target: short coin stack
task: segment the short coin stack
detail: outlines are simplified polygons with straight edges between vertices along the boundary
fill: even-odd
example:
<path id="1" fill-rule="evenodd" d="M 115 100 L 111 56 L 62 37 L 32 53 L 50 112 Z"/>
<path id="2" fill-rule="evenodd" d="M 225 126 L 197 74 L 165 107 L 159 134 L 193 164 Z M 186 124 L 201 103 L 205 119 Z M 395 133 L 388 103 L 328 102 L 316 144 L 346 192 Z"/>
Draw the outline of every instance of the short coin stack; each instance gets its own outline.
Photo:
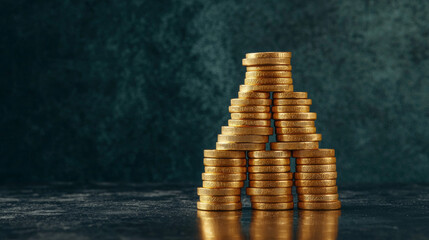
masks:
<path id="1" fill-rule="evenodd" d="M 276 150 L 287 150 L 310 149 L 318 149 L 322 136 L 316 133 L 315 121 L 317 116 L 315 112 L 310 112 L 310 105 L 312 104 L 312 100 L 307 98 L 307 92 L 282 92 L 273 94 L 274 102 L 272 109 L 273 113 L 273 118 L 275 119 L 276 135 L 277 142 L 271 143 L 271 149 Z"/>
<path id="2" fill-rule="evenodd" d="M 248 171 L 249 173 L 249 186 L 246 190 L 247 195 L 251 196 L 252 209 L 263 210 L 284 210 L 293 209 L 294 205 L 293 201 L 292 190 L 293 183 L 292 178 L 292 174 L 290 171 L 290 161 L 291 151 L 248 151 L 249 163 Z"/>
<path id="3" fill-rule="evenodd" d="M 203 210 L 236 210 L 241 209 L 241 189 L 244 185 L 244 181 L 246 180 L 246 156 L 244 151 L 233 151 L 211 150 L 204 150 L 204 157 L 205 173 L 202 174 L 203 183 L 203 187 L 198 188 L 198 193 L 200 200 L 197 204 L 197 208 Z"/>
<path id="4" fill-rule="evenodd" d="M 338 190 L 336 184 L 337 173 L 336 170 L 336 166 L 335 149 L 318 149 L 316 150 L 301 150 L 293 151 L 293 155 L 296 159 L 295 185 L 297 189 L 298 197 L 298 206 L 300 209 L 311 210 L 327 210 L 340 209 L 342 205 L 338 199 Z"/>

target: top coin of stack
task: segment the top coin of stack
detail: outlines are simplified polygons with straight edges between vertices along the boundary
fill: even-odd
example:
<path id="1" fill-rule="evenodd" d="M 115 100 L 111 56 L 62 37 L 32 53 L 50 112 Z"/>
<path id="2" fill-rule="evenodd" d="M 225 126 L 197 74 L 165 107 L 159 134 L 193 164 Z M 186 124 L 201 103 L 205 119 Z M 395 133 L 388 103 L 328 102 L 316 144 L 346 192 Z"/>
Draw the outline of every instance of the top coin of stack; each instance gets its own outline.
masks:
<path id="1" fill-rule="evenodd" d="M 292 76 L 291 72 L 292 68 L 290 64 L 291 58 L 291 52 L 262 52 L 260 53 L 252 53 L 246 54 L 246 58 L 243 61 L 243 65 L 247 67 L 245 82 L 245 84 L 240 86 L 240 91 L 245 92 L 289 92 L 293 91 L 292 80 Z"/>
<path id="2" fill-rule="evenodd" d="M 241 189 L 244 185 L 244 181 L 246 180 L 246 155 L 244 151 L 231 151 L 209 150 L 204 150 L 204 157 L 205 173 L 202 174 L 203 183 L 203 187 L 197 189 L 200 200 L 197 204 L 197 208 L 201 210 L 236 210 L 241 209 Z"/>

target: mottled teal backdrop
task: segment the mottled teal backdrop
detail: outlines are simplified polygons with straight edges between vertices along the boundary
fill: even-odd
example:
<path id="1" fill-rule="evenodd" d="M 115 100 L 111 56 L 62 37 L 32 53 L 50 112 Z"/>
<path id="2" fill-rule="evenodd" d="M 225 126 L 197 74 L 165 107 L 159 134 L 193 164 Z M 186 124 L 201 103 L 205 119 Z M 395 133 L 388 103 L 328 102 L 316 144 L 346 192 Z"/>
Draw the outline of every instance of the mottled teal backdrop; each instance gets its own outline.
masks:
<path id="1" fill-rule="evenodd" d="M 429 131 L 428 124 L 429 80 L 429 3 L 425 1 L 279 1 L 95 1 L 37 1 L 3 0 L 0 5 L 1 76 L 0 99 L 0 181 L 6 183 L 60 181 L 180 182 L 199 181 L 202 168 L 202 151 L 206 148 L 213 148 L 221 126 L 227 123 L 229 100 L 237 96 L 238 86 L 243 82 L 245 69 L 240 63 L 246 52 L 265 51 L 293 51 L 293 74 L 296 91 L 308 91 L 313 103 L 312 110 L 318 113 L 317 127 L 323 138 L 321 147 L 337 148 L 339 183 L 429 182 Z"/>

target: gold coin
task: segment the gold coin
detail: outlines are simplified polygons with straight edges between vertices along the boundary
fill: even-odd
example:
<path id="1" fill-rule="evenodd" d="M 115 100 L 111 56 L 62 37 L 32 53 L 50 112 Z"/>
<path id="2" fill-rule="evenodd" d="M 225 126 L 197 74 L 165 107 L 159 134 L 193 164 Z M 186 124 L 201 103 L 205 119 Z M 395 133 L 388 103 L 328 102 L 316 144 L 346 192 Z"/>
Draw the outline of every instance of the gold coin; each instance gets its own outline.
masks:
<path id="1" fill-rule="evenodd" d="M 275 166 L 290 165 L 290 158 L 272 158 L 262 159 L 254 158 L 250 158 L 249 161 L 249 166 Z"/>
<path id="2" fill-rule="evenodd" d="M 208 173 L 245 173 L 247 169 L 245 168 L 247 167 L 222 167 L 210 166 L 206 166 L 205 168 L 205 172 Z"/>
<path id="3" fill-rule="evenodd" d="M 320 202 L 333 201 L 338 200 L 339 195 L 337 194 L 327 194 L 309 195 L 306 194 L 302 195 L 302 194 L 297 196 L 299 201 L 310 202 Z"/>
<path id="4" fill-rule="evenodd" d="M 205 195 L 203 196 L 199 196 L 200 200 L 200 202 L 217 203 L 228 203 L 239 202 L 241 201 L 241 197 L 239 196 L 213 196 Z"/>
<path id="5" fill-rule="evenodd" d="M 268 196 L 251 196 L 251 202 L 254 203 L 260 202 L 264 203 L 277 202 L 292 202 L 293 200 L 293 195 L 289 194 L 291 195 L 286 195 Z"/>
<path id="6" fill-rule="evenodd" d="M 310 99 L 274 99 L 274 105 L 278 106 L 289 105 L 308 106 L 312 105 L 312 100 Z"/>
<path id="7" fill-rule="evenodd" d="M 287 180 L 291 180 L 293 176 L 293 174 L 291 173 L 249 173 L 249 180 L 254 181 L 274 181 Z"/>
<path id="8" fill-rule="evenodd" d="M 248 168 L 248 172 L 251 173 L 265 173 L 290 172 L 290 166 L 249 166 Z"/>
<path id="9" fill-rule="evenodd" d="M 312 142 L 321 141 L 322 139 L 322 135 L 320 134 L 290 134 L 288 135 L 276 135 L 276 138 L 278 142 Z"/>
<path id="10" fill-rule="evenodd" d="M 298 207 L 299 209 L 312 210 L 329 210 L 340 209 L 341 207 L 341 203 L 338 199 L 337 201 L 325 202 L 300 202 L 298 203 Z"/>
<path id="11" fill-rule="evenodd" d="M 236 127 L 226 126 L 222 126 L 221 131 L 223 135 L 272 135 L 273 133 L 273 128 L 271 127 Z"/>
<path id="12" fill-rule="evenodd" d="M 291 180 L 287 180 L 285 181 L 249 181 L 249 185 L 250 187 L 261 188 L 277 188 L 288 187 L 292 187 L 293 185 L 293 181 Z"/>
<path id="13" fill-rule="evenodd" d="M 315 133 L 316 131 L 316 127 L 302 127 L 300 128 L 276 128 L 276 134 L 308 134 Z"/>
<path id="14" fill-rule="evenodd" d="M 245 78 L 245 85 L 291 85 L 293 82 L 292 78 Z"/>
<path id="15" fill-rule="evenodd" d="M 283 195 L 292 194 L 291 189 L 293 188 L 246 188 L 246 191 L 247 195 L 251 196 L 254 195 Z"/>
<path id="16" fill-rule="evenodd" d="M 296 167 L 296 171 L 299 172 L 313 172 L 311 173 L 318 172 L 335 172 L 336 170 L 336 164 L 327 164 L 325 165 L 297 165 Z"/>
<path id="17" fill-rule="evenodd" d="M 235 182 L 230 182 L 212 181 L 203 181 L 203 188 L 241 188 L 244 186 L 244 182 L 243 181 Z"/>
<path id="18" fill-rule="evenodd" d="M 229 112 L 232 113 L 244 113 L 251 112 L 262 113 L 266 113 L 270 112 L 270 107 L 268 106 L 229 106 Z"/>
<path id="19" fill-rule="evenodd" d="M 298 194 L 331 194 L 339 192 L 337 186 L 331 186 L 329 187 L 297 187 L 296 189 Z"/>
<path id="20" fill-rule="evenodd" d="M 300 158 L 303 157 L 309 158 L 312 157 L 316 158 L 325 157 L 335 157 L 335 150 L 333 149 L 319 149 L 315 150 L 308 150 L 294 151 L 293 153 L 294 157 Z"/>
<path id="21" fill-rule="evenodd" d="M 273 96 L 274 99 L 306 99 L 308 96 L 307 92 L 280 92 L 278 93 L 274 93 Z"/>
<path id="22" fill-rule="evenodd" d="M 246 119 L 260 119 L 262 120 L 267 119 L 271 119 L 271 113 L 231 113 L 231 119 L 239 120 Z"/>
<path id="23" fill-rule="evenodd" d="M 245 69 L 249 72 L 252 71 L 290 71 L 292 70 L 292 66 L 290 65 L 266 65 L 264 66 L 249 66 Z"/>
<path id="24" fill-rule="evenodd" d="M 309 173 L 297 172 L 294 174 L 294 178 L 298 180 L 323 180 L 336 179 L 337 177 L 337 172 L 332 172 L 314 173 Z"/>
<path id="25" fill-rule="evenodd" d="M 248 53 L 246 54 L 246 58 L 282 58 L 290 58 L 292 57 L 292 53 L 290 52 L 258 52 L 256 53 Z"/>
<path id="26" fill-rule="evenodd" d="M 218 135 L 218 142 L 238 142 L 257 143 L 266 143 L 269 141 L 268 136 L 256 135 Z"/>
<path id="27" fill-rule="evenodd" d="M 336 180 L 332 179 L 330 180 L 295 180 L 295 186 L 300 187 L 325 187 L 336 186 Z"/>
<path id="28" fill-rule="evenodd" d="M 247 77 L 245 78 L 290 78 L 292 75 L 293 74 L 289 71 L 252 71 L 250 72 L 246 72 L 245 76 Z"/>
<path id="29" fill-rule="evenodd" d="M 317 114 L 313 112 L 309 112 L 305 113 L 275 113 L 273 114 L 273 118 L 277 120 L 296 120 L 300 119 L 305 120 L 314 120 L 317 118 Z"/>
<path id="30" fill-rule="evenodd" d="M 308 112 L 310 111 L 310 107 L 308 106 L 273 106 L 272 108 L 272 112 L 286 113 L 297 112 Z"/>
<path id="31" fill-rule="evenodd" d="M 288 158 L 291 156 L 291 152 L 289 151 L 252 151 L 248 153 L 249 158 Z"/>
<path id="32" fill-rule="evenodd" d="M 293 91 L 293 85 L 240 85 L 240 91 L 247 92 L 282 92 Z"/>
<path id="33" fill-rule="evenodd" d="M 204 157 L 211 158 L 246 158 L 246 154 L 245 151 L 229 151 L 211 150 L 204 150 Z"/>
<path id="34" fill-rule="evenodd" d="M 289 210 L 294 208 L 294 203 L 292 202 L 289 202 L 285 203 L 252 203 L 252 209 L 261 210 Z"/>
<path id="35" fill-rule="evenodd" d="M 317 142 L 274 142 L 270 143 L 271 150 L 291 150 L 310 149 L 316 149 L 319 147 L 319 143 Z"/>
<path id="36" fill-rule="evenodd" d="M 242 119 L 239 120 L 231 119 L 229 120 L 228 121 L 228 125 L 231 126 L 237 127 L 262 126 L 268 127 L 271 126 L 271 121 L 269 120 L 260 120 Z"/>
<path id="37" fill-rule="evenodd" d="M 308 121 L 302 120 L 294 120 L 290 121 L 275 121 L 275 126 L 278 127 L 310 127 L 315 126 L 315 121 L 313 120 Z"/>
<path id="38" fill-rule="evenodd" d="M 270 93 L 262 92 L 239 92 L 238 95 L 239 98 L 242 99 L 266 99 L 270 98 Z"/>
<path id="39" fill-rule="evenodd" d="M 242 208 L 242 204 L 240 202 L 234 203 L 213 203 L 201 202 L 197 202 L 197 209 L 201 210 L 220 211 L 224 211 L 239 210 Z"/>
<path id="40" fill-rule="evenodd" d="M 336 158 L 334 157 L 324 157 L 320 158 L 296 158 L 296 164 L 303 165 L 310 165 L 327 164 L 335 164 L 336 162 Z"/>
<path id="41" fill-rule="evenodd" d="M 246 166 L 246 159 L 231 159 L 213 158 L 204 158 L 204 165 L 207 166 Z"/>
<path id="42" fill-rule="evenodd" d="M 211 173 L 202 173 L 202 180 L 205 181 L 242 181 L 246 180 L 246 174 L 241 173 L 229 174 Z"/>
<path id="43" fill-rule="evenodd" d="M 225 143 L 217 142 L 216 145 L 216 149 L 221 150 L 241 150 L 245 151 L 258 150 L 265 150 L 266 148 L 266 144 L 254 143 Z"/>
<path id="44" fill-rule="evenodd" d="M 267 65 L 290 65 L 290 58 L 250 58 L 248 59 L 246 58 L 242 60 L 243 67 L 244 66 L 248 66 Z"/>
<path id="45" fill-rule="evenodd" d="M 270 106 L 272 101 L 271 99 L 243 99 L 238 98 L 234 99 L 231 99 L 231 105 L 234 106 Z"/>
<path id="46" fill-rule="evenodd" d="M 197 194 L 200 195 L 207 195 L 214 196 L 218 195 L 222 196 L 227 195 L 239 195 L 241 194 L 241 190 L 238 188 L 219 188 L 215 189 L 211 188 L 205 188 L 199 187 L 197 190 Z"/>

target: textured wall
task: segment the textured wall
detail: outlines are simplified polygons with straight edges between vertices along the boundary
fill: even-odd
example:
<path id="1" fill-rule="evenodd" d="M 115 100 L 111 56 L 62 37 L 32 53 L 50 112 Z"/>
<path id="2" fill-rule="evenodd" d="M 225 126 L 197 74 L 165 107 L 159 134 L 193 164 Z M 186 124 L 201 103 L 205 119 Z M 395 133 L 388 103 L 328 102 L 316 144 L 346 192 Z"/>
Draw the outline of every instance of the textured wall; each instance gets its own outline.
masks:
<path id="1" fill-rule="evenodd" d="M 238 87 L 243 81 L 245 68 L 240 65 L 245 52 L 264 51 L 293 51 L 293 72 L 296 91 L 308 91 L 314 103 L 311 109 L 319 115 L 316 125 L 323 136 L 322 147 L 337 148 L 340 183 L 370 182 L 429 182 L 429 134 L 428 121 L 429 83 L 429 5 L 427 1 L 299 1 L 87 1 L 29 1 L 7 0 L 0 3 L 0 67 L 0 132 L 0 182 L 79 181 L 199 181 L 202 168 L 202 149 L 214 147 L 220 126 L 227 123 L 229 99 L 237 96 Z"/>

